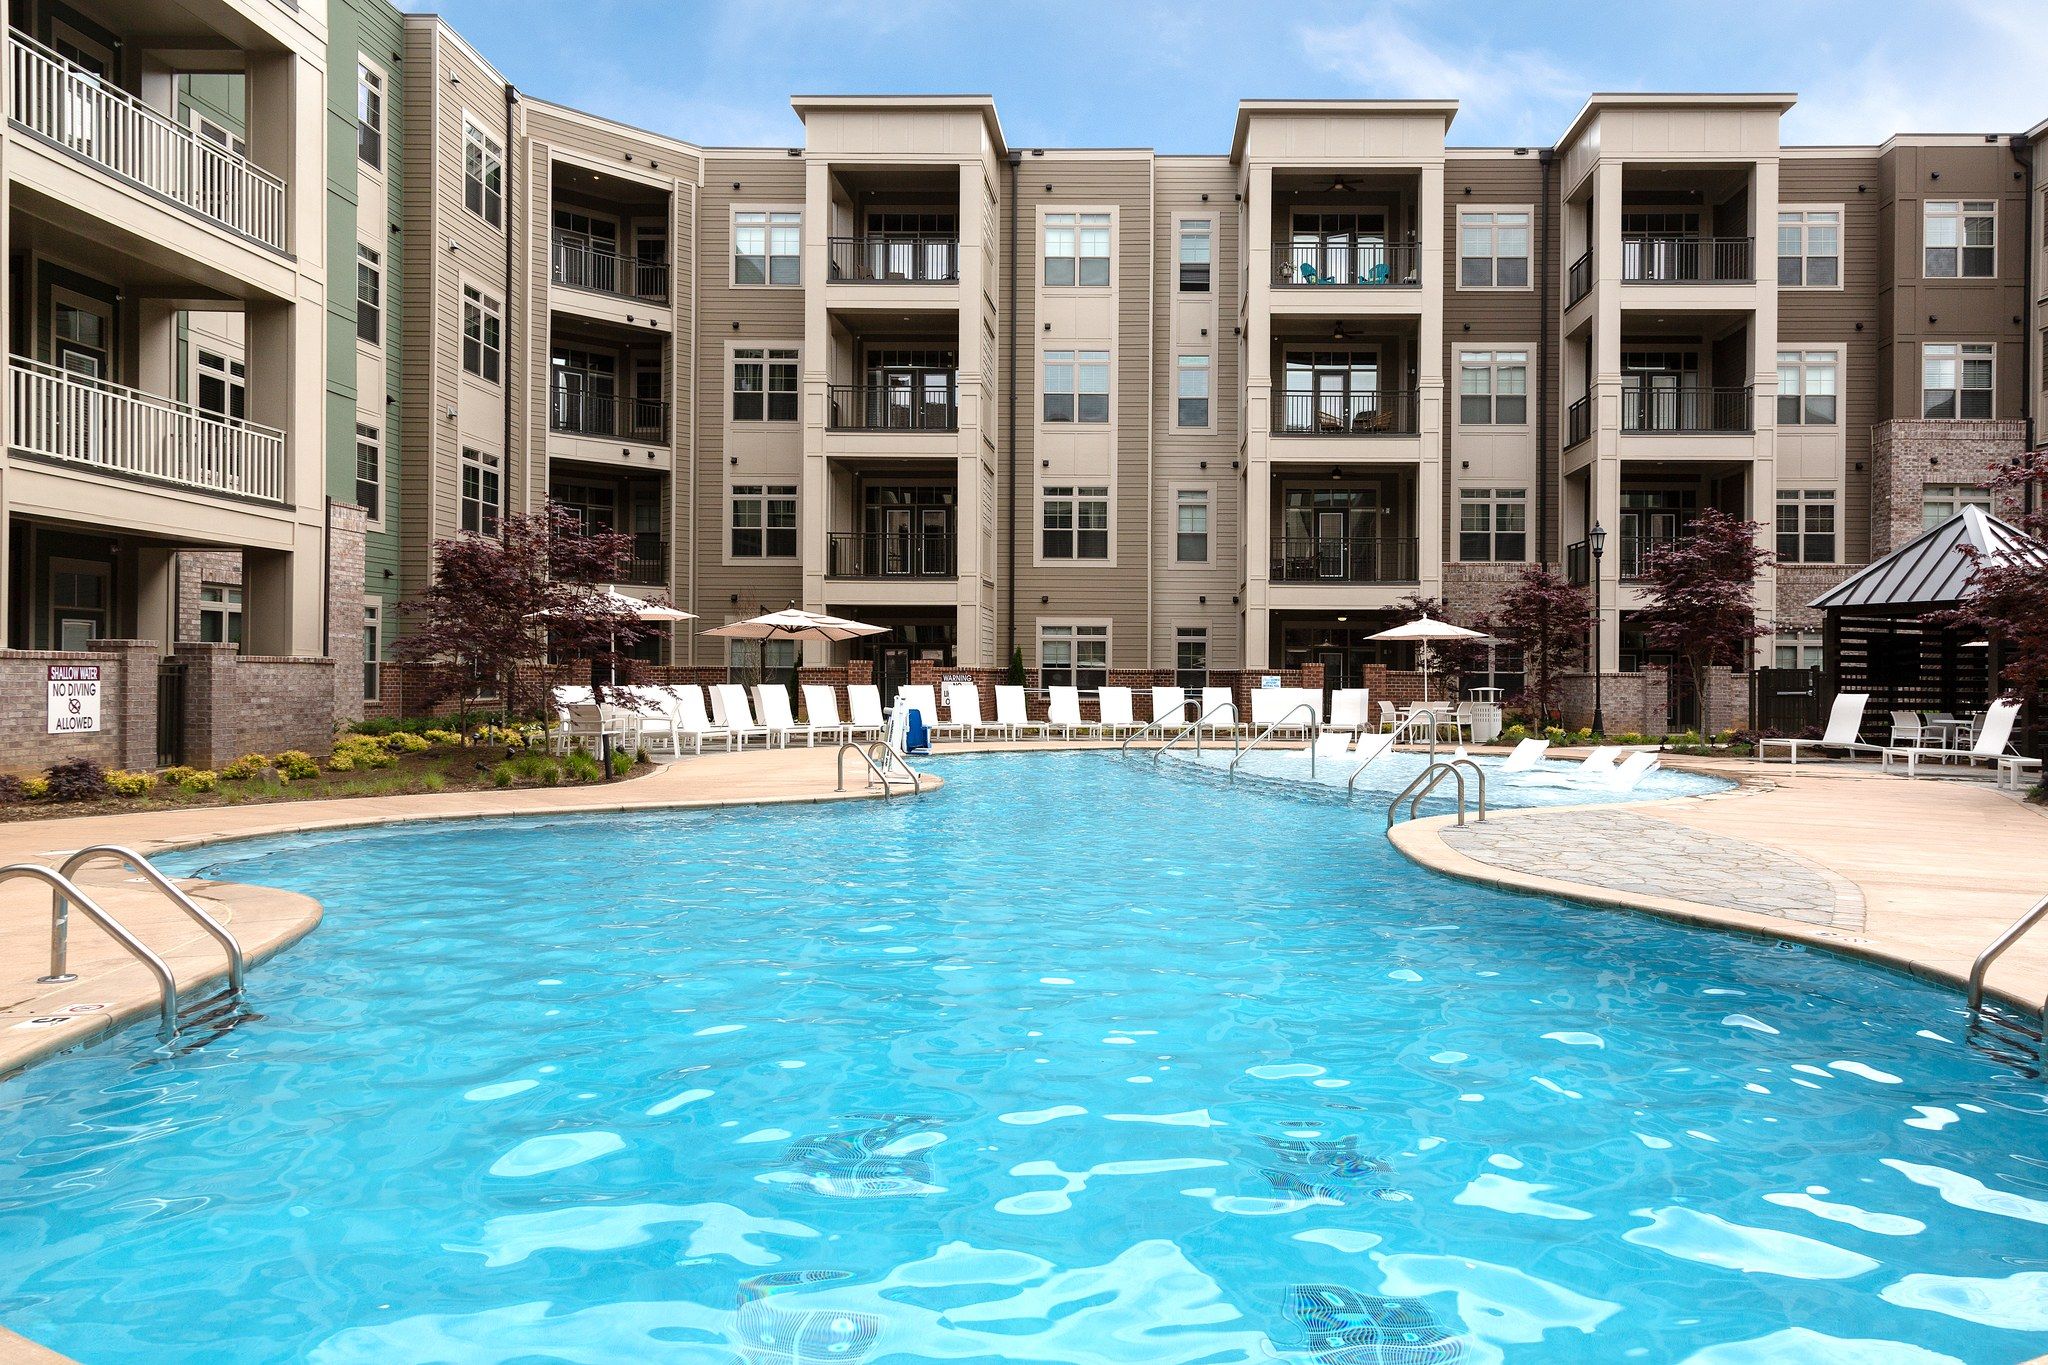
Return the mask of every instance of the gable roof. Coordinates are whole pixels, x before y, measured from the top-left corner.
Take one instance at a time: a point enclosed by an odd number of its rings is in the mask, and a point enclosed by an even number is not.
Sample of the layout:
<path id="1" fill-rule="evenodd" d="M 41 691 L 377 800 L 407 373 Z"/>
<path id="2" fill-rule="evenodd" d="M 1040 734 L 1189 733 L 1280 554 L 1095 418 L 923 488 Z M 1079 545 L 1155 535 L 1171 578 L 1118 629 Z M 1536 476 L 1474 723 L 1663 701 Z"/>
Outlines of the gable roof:
<path id="1" fill-rule="evenodd" d="M 1964 507 L 1957 515 L 1869 565 L 1810 603 L 1815 608 L 1936 606 L 1955 603 L 1969 595 L 1969 583 L 1979 557 L 1993 561 L 2019 559 L 2048 564 L 2048 549 L 2014 526 L 1976 507 Z"/>

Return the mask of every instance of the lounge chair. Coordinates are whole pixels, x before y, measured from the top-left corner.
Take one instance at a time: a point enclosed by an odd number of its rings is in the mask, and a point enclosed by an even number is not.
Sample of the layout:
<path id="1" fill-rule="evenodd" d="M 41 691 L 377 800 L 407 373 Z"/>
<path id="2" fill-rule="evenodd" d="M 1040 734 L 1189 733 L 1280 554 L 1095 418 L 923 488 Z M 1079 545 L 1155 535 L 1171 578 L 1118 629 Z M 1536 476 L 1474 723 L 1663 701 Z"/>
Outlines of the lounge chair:
<path id="1" fill-rule="evenodd" d="M 764 683 L 756 686 L 756 698 L 762 723 L 769 732 L 771 740 L 786 748 L 794 737 L 803 737 L 807 748 L 815 745 L 816 732 L 812 726 L 799 724 L 792 713 L 786 686 L 779 684 Z"/>
<path id="2" fill-rule="evenodd" d="M 1886 746 L 1862 742 L 1859 737 L 1864 712 L 1868 699 L 1868 694 L 1840 693 L 1833 701 L 1824 735 L 1819 740 L 1773 737 L 1761 738 L 1758 747 L 1759 760 L 1767 760 L 1772 746 L 1783 746 L 1788 752 L 1790 765 L 1796 767 L 1801 747 L 1843 750 L 1852 755 L 1858 752 L 1882 753 Z"/>
<path id="3" fill-rule="evenodd" d="M 554 727 L 550 732 L 550 750 L 557 754 L 566 753 L 572 746 L 570 730 L 570 710 L 572 706 L 592 703 L 594 699 L 588 686 L 557 686 L 550 690 L 549 699 L 556 718 Z"/>
<path id="4" fill-rule="evenodd" d="M 1378 704 L 1380 731 L 1387 733 L 1393 733 L 1398 731 L 1400 723 L 1400 715 L 1393 703 L 1383 699 Z"/>
<path id="5" fill-rule="evenodd" d="M 1592 784 L 1605 791 L 1620 792 L 1630 791 L 1659 766 L 1659 756 L 1656 751 L 1644 749 L 1633 752 Z"/>
<path id="6" fill-rule="evenodd" d="M 879 739 L 885 736 L 887 725 L 880 698 L 879 688 L 873 685 L 857 685 L 848 686 L 848 698 L 851 717 L 847 731 L 849 739 L 873 738 Z"/>
<path id="7" fill-rule="evenodd" d="M 1159 732 L 1163 737 L 1170 731 L 1185 724 L 1188 719 L 1188 702 L 1186 689 L 1176 686 L 1156 686 L 1151 689 L 1151 721 L 1155 723 L 1165 722 L 1159 725 Z"/>
<path id="8" fill-rule="evenodd" d="M 1054 686 L 1048 689 L 1049 701 L 1048 732 L 1057 731 L 1062 739 L 1070 739 L 1076 729 L 1089 729 L 1089 723 L 1083 720 L 1080 713 L 1079 688 L 1068 686 Z"/>
<path id="9" fill-rule="evenodd" d="M 735 741 L 729 729 L 714 722 L 708 712 L 703 689 L 694 683 L 664 687 L 672 703 L 678 749 L 683 741 L 689 741 L 693 752 L 701 755 L 704 741 L 708 739 L 724 740 L 728 751 L 735 747 Z"/>
<path id="10" fill-rule="evenodd" d="M 1500 774 L 1508 774 L 1535 771 L 1543 761 L 1550 745 L 1549 739 L 1526 739 L 1519 742 L 1509 756 L 1505 759 L 1497 770 Z"/>
<path id="11" fill-rule="evenodd" d="M 744 686 L 737 684 L 713 684 L 710 690 L 714 705 L 714 718 L 720 721 L 730 733 L 731 746 L 743 748 L 748 739 L 759 738 L 765 748 L 775 742 L 768 728 L 755 722 Z"/>
<path id="12" fill-rule="evenodd" d="M 1614 770 L 1624 750 L 1615 746 L 1600 746 L 1589 752 L 1577 767 L 1562 774 L 1550 774 L 1535 770 L 1522 779 L 1526 784 L 1538 785 L 1576 786 L 1602 780 Z"/>
<path id="13" fill-rule="evenodd" d="M 1097 731 L 1102 737 L 1111 738 L 1134 732 L 1139 727 L 1135 721 L 1133 693 L 1129 686 L 1104 686 L 1098 689 L 1098 714 Z"/>
<path id="14" fill-rule="evenodd" d="M 1331 730 L 1316 736 L 1312 742 L 1312 748 L 1316 758 L 1334 758 L 1343 756 L 1349 751 L 1354 737 L 1351 732 Z"/>
<path id="15" fill-rule="evenodd" d="M 2025 769 L 2040 767 L 2040 760 L 2008 753 L 2009 741 L 2019 709 L 2019 703 L 2001 700 L 1993 703 L 1986 712 L 1978 733 L 1969 748 L 1944 749 L 1919 746 L 1884 749 L 1881 762 L 1884 769 L 1889 772 L 1895 759 L 1905 762 L 1908 777 L 1917 777 L 1917 762 L 1924 758 L 1955 759 L 1973 766 L 1980 761 L 1994 764 L 1999 785 L 2005 785 L 2009 774 L 2015 787 Z"/>
<path id="16" fill-rule="evenodd" d="M 1201 689 L 1200 712 L 1198 719 L 1203 729 L 1215 734 L 1227 734 L 1237 731 L 1241 726 L 1232 688 L 1206 686 Z M 1227 712 L 1218 709 L 1228 706 Z"/>
<path id="17" fill-rule="evenodd" d="M 928 684 L 917 685 L 905 684 L 898 688 L 896 703 L 897 707 L 906 707 L 918 714 L 929 737 L 935 739 L 959 733 L 960 728 L 945 721 L 939 708 L 935 688 Z"/>
<path id="18" fill-rule="evenodd" d="M 1007 730 L 1013 739 L 1023 739 L 1028 737 L 1045 738 L 1049 736 L 1049 727 L 1046 722 L 1030 720 L 1028 713 L 1028 706 L 1024 687 L 1012 685 L 998 685 L 995 689 L 997 725 Z"/>
<path id="19" fill-rule="evenodd" d="M 1393 735 L 1385 733 L 1367 733 L 1359 736 L 1354 756 L 1358 758 L 1360 767 L 1390 750 L 1393 745 Z"/>
<path id="20" fill-rule="evenodd" d="M 1333 691 L 1330 702 L 1329 728 L 1355 735 L 1371 729 L 1370 689 L 1344 688 Z"/>
<path id="21" fill-rule="evenodd" d="M 1310 737 L 1321 729 L 1321 693 L 1314 689 L 1284 688 L 1258 688 L 1251 691 L 1251 721 L 1256 733 L 1265 733 L 1270 727 L 1275 736 Z M 1311 720 L 1298 708 L 1311 707 L 1315 718 Z"/>
<path id="22" fill-rule="evenodd" d="M 965 740 L 971 742 L 985 735 L 1001 737 L 1008 729 L 999 722 L 984 721 L 981 710 L 979 685 L 972 683 L 954 683 L 947 686 L 947 699 L 951 724 Z"/>
<path id="23" fill-rule="evenodd" d="M 674 702 L 666 690 L 658 687 L 635 686 L 621 688 L 620 692 L 632 702 L 631 710 L 636 718 L 639 748 L 649 752 L 666 751 L 673 756 L 680 757 L 680 738 L 676 723 Z"/>
<path id="24" fill-rule="evenodd" d="M 802 689 L 805 714 L 810 728 L 816 736 L 830 742 L 841 742 L 850 738 L 849 727 L 841 718 L 838 710 L 836 690 L 832 686 L 823 684 L 803 684 Z"/>

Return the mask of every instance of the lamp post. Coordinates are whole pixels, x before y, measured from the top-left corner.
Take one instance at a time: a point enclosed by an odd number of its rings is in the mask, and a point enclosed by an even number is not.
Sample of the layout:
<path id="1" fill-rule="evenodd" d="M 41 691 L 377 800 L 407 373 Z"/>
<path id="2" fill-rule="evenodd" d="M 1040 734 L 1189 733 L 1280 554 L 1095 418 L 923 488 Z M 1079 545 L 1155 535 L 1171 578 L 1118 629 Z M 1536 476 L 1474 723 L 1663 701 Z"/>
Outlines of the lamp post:
<path id="1" fill-rule="evenodd" d="M 1595 703 L 1592 727 L 1595 735 L 1604 735 L 1604 717 L 1602 701 L 1602 658 L 1601 566 L 1607 534 L 1605 528 L 1597 521 L 1587 536 L 1593 563 L 1593 655 L 1592 662 L 1595 690 Z"/>

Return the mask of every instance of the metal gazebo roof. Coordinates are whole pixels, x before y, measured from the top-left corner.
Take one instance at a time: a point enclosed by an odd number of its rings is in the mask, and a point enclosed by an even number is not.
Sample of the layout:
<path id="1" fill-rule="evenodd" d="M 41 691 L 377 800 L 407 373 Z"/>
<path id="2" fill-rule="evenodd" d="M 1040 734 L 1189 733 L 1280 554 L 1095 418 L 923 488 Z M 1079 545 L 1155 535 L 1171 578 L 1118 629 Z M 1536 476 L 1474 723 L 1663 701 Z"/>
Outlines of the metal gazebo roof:
<path id="1" fill-rule="evenodd" d="M 1979 557 L 1992 561 L 2024 558 L 2048 563 L 2048 548 L 2028 537 L 2022 530 L 1976 507 L 1964 507 L 1955 517 L 1929 530 L 1883 558 L 1873 562 L 1808 605 L 1825 610 L 1859 608 L 1878 611 L 1949 605 L 1969 595 L 1968 584 Z"/>

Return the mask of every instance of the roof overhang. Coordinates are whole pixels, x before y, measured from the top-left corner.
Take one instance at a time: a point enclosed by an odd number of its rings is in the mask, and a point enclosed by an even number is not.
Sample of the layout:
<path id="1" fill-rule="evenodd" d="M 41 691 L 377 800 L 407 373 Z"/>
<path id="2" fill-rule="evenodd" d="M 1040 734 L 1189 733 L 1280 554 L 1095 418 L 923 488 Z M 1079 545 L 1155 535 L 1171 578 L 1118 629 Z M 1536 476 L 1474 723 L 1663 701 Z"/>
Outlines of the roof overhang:
<path id="1" fill-rule="evenodd" d="M 1790 93 L 1713 93 L 1595 92 L 1555 144 L 1561 148 L 1569 146 L 1584 130 L 1587 124 L 1601 112 L 1612 109 L 1710 109 L 1731 110 L 1760 109 L 1774 112 L 1781 116 L 1796 104 L 1797 96 Z"/>
<path id="2" fill-rule="evenodd" d="M 993 96 L 988 94 L 940 94 L 936 95 L 801 95 L 792 97 L 790 103 L 800 120 L 806 120 L 812 111 L 867 111 L 951 109 L 972 111 L 981 115 L 998 156 L 1007 155 L 1007 146 L 1000 125 Z"/>
<path id="3" fill-rule="evenodd" d="M 1383 116 L 1411 117 L 1424 116 L 1441 118 L 1446 132 L 1460 108 L 1457 100 L 1411 99 L 1252 99 L 1239 101 L 1230 155 L 1232 163 L 1242 159 L 1251 119 L 1259 115 L 1286 114 L 1329 115 L 1366 117 Z"/>
<path id="4" fill-rule="evenodd" d="M 2048 565 L 2048 548 L 2012 525 L 1976 507 L 1965 507 L 1955 516 L 1863 568 L 1810 602 L 1812 609 L 1872 612 L 1899 612 L 1955 605 L 1972 594 L 1971 580 L 1979 563 L 2033 562 Z"/>

